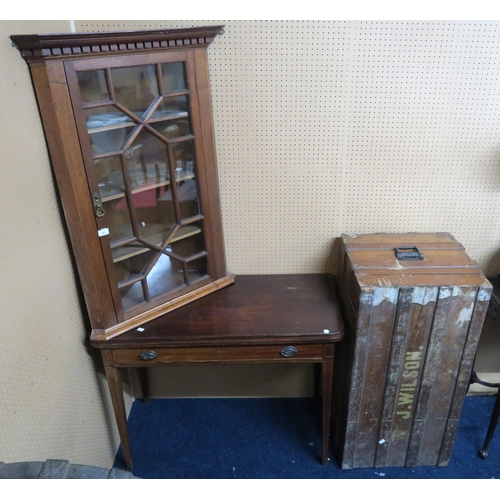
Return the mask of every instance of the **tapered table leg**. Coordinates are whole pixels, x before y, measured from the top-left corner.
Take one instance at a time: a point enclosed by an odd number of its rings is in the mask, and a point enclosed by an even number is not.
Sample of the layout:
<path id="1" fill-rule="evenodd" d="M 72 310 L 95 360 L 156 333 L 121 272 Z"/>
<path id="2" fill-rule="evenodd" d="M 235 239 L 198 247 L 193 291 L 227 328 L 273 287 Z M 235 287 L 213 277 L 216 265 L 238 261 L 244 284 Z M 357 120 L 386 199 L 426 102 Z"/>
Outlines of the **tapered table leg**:
<path id="1" fill-rule="evenodd" d="M 107 366 L 105 370 L 117 424 L 123 452 L 127 469 L 131 471 L 133 467 L 131 456 L 131 452 L 128 432 L 127 419 L 124 401 L 121 375 L 119 369 Z"/>
<path id="2" fill-rule="evenodd" d="M 322 465 L 325 466 L 328 460 L 329 444 L 330 439 L 331 417 L 332 392 L 333 370 L 333 360 L 329 361 L 322 362 L 322 439 Z"/>
<path id="3" fill-rule="evenodd" d="M 500 418 L 500 388 L 497 393 L 494 408 L 492 414 L 484 443 L 482 448 L 479 454 L 482 458 L 486 458 L 488 451 L 489 446 L 494 434 L 495 430 Z"/>

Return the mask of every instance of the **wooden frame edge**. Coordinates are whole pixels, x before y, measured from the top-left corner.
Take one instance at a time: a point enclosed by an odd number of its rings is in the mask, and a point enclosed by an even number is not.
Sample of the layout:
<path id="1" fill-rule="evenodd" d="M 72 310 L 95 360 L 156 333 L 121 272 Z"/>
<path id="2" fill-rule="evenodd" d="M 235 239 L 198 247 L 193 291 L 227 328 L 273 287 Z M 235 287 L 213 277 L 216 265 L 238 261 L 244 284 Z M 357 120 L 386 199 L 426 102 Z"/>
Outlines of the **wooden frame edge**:
<path id="1" fill-rule="evenodd" d="M 109 340 L 125 333 L 132 329 L 140 326 L 145 323 L 155 319 L 162 315 L 172 311 L 227 286 L 232 285 L 235 281 L 235 274 L 229 273 L 224 277 L 187 294 L 174 299 L 140 315 L 125 321 L 113 327 L 103 330 L 93 329 L 90 336 L 91 342 L 100 342 Z"/>

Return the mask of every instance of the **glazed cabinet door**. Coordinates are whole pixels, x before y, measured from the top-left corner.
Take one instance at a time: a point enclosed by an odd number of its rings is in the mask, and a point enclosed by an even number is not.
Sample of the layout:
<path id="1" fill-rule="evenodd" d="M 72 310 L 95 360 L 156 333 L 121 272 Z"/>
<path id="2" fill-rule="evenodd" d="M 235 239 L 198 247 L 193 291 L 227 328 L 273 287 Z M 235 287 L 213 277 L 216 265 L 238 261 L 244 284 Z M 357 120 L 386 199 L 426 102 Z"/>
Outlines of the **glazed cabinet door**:
<path id="1" fill-rule="evenodd" d="M 125 320 L 213 281 L 214 255 L 223 249 L 213 248 L 205 157 L 202 142 L 202 119 L 196 83 L 196 59 L 194 51 L 184 50 L 170 53 L 91 58 L 64 62 L 88 183 L 89 195 L 93 208 L 107 274 L 101 278 L 109 283 L 118 320 Z"/>

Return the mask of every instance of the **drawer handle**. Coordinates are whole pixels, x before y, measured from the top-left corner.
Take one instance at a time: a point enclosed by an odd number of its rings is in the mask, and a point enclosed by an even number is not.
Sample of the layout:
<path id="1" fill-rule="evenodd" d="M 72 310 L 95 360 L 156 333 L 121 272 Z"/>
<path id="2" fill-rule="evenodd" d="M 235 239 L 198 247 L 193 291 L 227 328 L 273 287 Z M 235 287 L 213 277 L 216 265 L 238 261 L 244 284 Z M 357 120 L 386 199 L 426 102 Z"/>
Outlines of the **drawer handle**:
<path id="1" fill-rule="evenodd" d="M 140 354 L 140 358 L 144 360 L 151 360 L 156 358 L 157 357 L 157 353 L 155 351 L 149 350 L 148 351 L 144 351 Z"/>
<path id="2" fill-rule="evenodd" d="M 292 346 L 288 346 L 283 348 L 280 350 L 280 353 L 283 357 L 288 358 L 295 356 L 297 353 L 298 352 L 296 348 Z"/>

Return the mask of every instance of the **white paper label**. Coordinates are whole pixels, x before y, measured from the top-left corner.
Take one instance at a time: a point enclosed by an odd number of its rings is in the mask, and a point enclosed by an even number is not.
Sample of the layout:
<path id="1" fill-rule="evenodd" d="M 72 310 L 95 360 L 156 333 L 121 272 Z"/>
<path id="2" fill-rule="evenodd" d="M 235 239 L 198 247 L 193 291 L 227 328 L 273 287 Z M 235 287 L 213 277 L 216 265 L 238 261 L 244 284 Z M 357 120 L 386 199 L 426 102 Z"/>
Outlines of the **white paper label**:
<path id="1" fill-rule="evenodd" d="M 107 235 L 109 235 L 109 228 L 103 228 L 99 230 L 98 231 L 98 236 L 101 237 Z"/>

